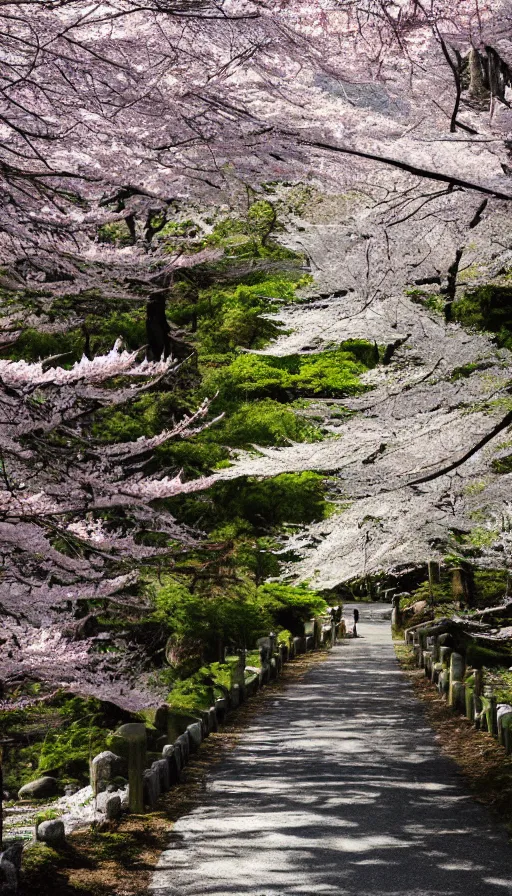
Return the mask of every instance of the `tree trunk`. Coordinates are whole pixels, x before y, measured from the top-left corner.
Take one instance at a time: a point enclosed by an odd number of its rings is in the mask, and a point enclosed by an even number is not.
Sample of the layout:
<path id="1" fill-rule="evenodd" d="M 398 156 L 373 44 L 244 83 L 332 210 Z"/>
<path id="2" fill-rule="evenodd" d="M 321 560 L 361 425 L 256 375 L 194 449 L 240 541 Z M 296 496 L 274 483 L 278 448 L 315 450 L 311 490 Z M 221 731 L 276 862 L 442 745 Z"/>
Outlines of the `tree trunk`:
<path id="1" fill-rule="evenodd" d="M 148 356 L 150 360 L 157 360 L 169 358 L 170 352 L 170 327 L 166 317 L 166 309 L 167 289 L 162 289 L 151 294 L 147 305 L 146 316 L 146 331 L 148 343 Z"/>

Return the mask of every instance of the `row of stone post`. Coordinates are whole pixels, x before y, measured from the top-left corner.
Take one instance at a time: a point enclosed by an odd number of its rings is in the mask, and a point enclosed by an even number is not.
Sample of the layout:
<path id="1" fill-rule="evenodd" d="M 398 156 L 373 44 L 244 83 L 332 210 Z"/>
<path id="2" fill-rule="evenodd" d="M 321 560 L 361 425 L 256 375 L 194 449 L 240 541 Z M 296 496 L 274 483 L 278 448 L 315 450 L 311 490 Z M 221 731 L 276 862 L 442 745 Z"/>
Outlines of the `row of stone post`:
<path id="1" fill-rule="evenodd" d="M 115 781 L 128 779 L 128 793 L 127 806 L 130 812 L 138 814 L 144 812 L 146 807 L 153 808 L 161 794 L 169 790 L 171 786 L 179 781 L 181 772 L 192 754 L 198 750 L 203 738 L 218 728 L 218 724 L 223 722 L 229 709 L 234 709 L 256 690 L 270 680 L 278 677 L 285 662 L 306 651 L 320 646 L 329 639 L 332 645 L 336 639 L 336 621 L 329 616 L 326 630 L 327 620 L 317 618 L 305 624 L 305 637 L 290 638 L 288 642 L 278 643 L 277 636 L 273 633 L 257 642 L 260 658 L 260 668 L 246 667 L 246 650 L 234 651 L 225 656 L 225 662 L 231 669 L 231 686 L 222 697 L 218 697 L 208 711 L 202 712 L 200 719 L 193 720 L 177 735 L 172 708 L 165 703 L 154 712 L 154 727 L 163 734 L 155 740 L 160 750 L 160 755 L 148 751 L 147 726 L 141 722 L 133 722 L 122 725 L 111 738 L 111 748 L 93 758 L 91 765 L 91 783 L 94 796 L 110 821 L 121 811 L 121 796 L 115 794 Z M 253 673 L 246 678 L 246 669 Z M 118 792 L 124 794 L 124 784 Z"/>
<path id="2" fill-rule="evenodd" d="M 512 705 L 497 703 L 492 687 L 485 686 L 482 669 L 467 669 L 464 655 L 454 650 L 452 637 L 447 633 L 432 636 L 428 634 L 428 627 L 419 626 L 405 632 L 405 641 L 412 646 L 418 666 L 424 669 L 425 673 L 454 710 L 463 714 L 474 724 L 475 728 L 486 731 L 498 739 L 508 753 L 512 753 Z"/>

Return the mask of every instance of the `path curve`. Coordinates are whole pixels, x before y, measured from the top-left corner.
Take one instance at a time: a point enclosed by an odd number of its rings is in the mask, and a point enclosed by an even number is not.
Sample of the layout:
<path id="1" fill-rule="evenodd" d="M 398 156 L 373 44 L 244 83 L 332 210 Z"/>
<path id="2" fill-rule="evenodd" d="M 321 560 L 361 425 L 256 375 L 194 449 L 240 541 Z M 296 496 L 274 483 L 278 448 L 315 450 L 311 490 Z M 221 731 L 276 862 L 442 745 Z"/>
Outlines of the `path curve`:
<path id="1" fill-rule="evenodd" d="M 411 686 L 398 667 L 391 639 L 389 621 L 380 616 L 378 606 L 360 605 L 360 638 L 335 647 L 327 660 L 280 694 L 244 733 L 236 749 L 210 774 L 202 804 L 175 824 L 169 847 L 162 855 L 151 885 L 152 896 L 314 896 L 325 893 L 340 896 L 504 896 L 512 893 L 512 848 L 503 829 L 493 823 L 486 810 L 471 799 L 452 762 L 442 755 Z"/>

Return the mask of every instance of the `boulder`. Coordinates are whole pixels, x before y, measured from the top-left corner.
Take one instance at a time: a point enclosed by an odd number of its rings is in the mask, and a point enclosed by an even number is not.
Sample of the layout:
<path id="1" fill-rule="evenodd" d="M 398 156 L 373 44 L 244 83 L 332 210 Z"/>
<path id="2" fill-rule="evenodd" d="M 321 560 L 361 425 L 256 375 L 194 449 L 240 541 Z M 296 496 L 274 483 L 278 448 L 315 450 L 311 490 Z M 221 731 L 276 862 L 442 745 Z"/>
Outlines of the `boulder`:
<path id="1" fill-rule="evenodd" d="M 21 869 L 22 855 L 25 844 L 25 840 L 16 840 L 3 851 L 2 855 L 4 859 L 14 865 L 18 873 Z"/>
<path id="2" fill-rule="evenodd" d="M 156 710 L 154 718 L 154 726 L 160 731 L 166 734 L 168 727 L 168 722 L 170 713 L 170 709 L 169 705 L 164 703 L 159 706 Z"/>
<path id="3" fill-rule="evenodd" d="M 95 756 L 91 762 L 91 785 L 94 796 L 106 790 L 116 776 L 121 775 L 124 764 L 122 758 L 110 751 L 106 750 Z"/>
<path id="4" fill-rule="evenodd" d="M 107 821 L 112 821 L 117 820 L 120 816 L 122 812 L 122 805 L 121 796 L 117 794 L 111 794 L 106 802 L 105 809 L 105 815 Z"/>
<path id="5" fill-rule="evenodd" d="M 71 784 L 71 783 L 64 786 L 64 795 L 68 796 L 72 796 L 80 790 L 80 786 L 76 784 Z"/>
<path id="6" fill-rule="evenodd" d="M 59 785 L 57 779 L 51 776 L 43 776 L 22 786 L 18 793 L 19 800 L 28 799 L 43 799 L 58 795 L 59 791 Z"/>
<path id="7" fill-rule="evenodd" d="M 189 736 L 190 744 L 190 749 L 192 753 L 197 752 L 202 742 L 202 728 L 200 723 L 193 723 L 187 727 L 187 732 Z"/>
<path id="8" fill-rule="evenodd" d="M 36 832 L 36 839 L 45 843 L 49 846 L 56 848 L 64 845 L 65 841 L 65 831 L 64 824 L 61 820 L 55 819 L 44 821 L 37 825 Z"/>
<path id="9" fill-rule="evenodd" d="M 129 785 L 126 786 L 117 792 L 120 797 L 121 803 L 121 807 L 122 811 L 129 811 Z"/>
<path id="10" fill-rule="evenodd" d="M 423 612 L 428 606 L 428 602 L 425 600 L 421 600 L 423 601 L 418 601 L 413 604 L 411 608 L 412 610 L 414 615 L 416 615 Z"/>
<path id="11" fill-rule="evenodd" d="M 116 793 L 111 793 L 103 792 L 98 795 L 96 802 L 97 809 L 105 815 L 107 821 L 113 821 L 120 817 L 122 810 L 122 806 L 121 795 Z"/>

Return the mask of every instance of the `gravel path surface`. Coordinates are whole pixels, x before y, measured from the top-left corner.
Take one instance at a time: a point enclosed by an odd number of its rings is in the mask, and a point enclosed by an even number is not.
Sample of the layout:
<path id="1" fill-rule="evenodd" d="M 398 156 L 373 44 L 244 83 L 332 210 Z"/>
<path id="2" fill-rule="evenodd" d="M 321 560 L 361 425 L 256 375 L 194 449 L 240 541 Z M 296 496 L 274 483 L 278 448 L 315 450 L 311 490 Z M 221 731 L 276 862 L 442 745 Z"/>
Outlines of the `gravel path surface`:
<path id="1" fill-rule="evenodd" d="M 152 896 L 312 896 L 320 893 L 347 896 L 501 896 L 512 893 L 512 850 L 505 833 L 469 795 L 450 760 L 442 756 L 411 687 L 397 667 L 388 623 L 377 606 L 362 605 L 358 638 L 336 647 L 327 661 L 309 672 L 304 679 L 281 694 L 246 732 L 233 752 L 211 773 L 201 805 L 175 825 L 168 850 L 163 853 L 151 885 Z"/>

